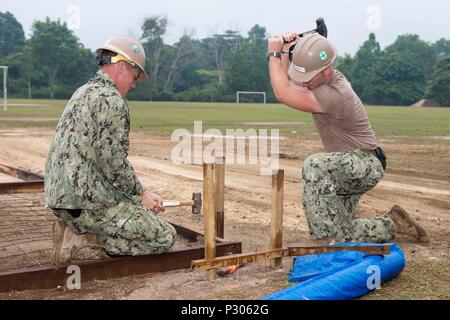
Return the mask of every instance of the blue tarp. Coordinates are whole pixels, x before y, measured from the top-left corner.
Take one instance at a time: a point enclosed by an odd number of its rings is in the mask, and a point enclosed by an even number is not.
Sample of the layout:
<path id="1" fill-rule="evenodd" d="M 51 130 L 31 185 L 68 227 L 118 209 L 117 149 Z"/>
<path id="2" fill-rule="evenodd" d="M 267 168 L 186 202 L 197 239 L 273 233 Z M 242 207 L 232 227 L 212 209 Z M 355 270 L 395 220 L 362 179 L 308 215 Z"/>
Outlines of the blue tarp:
<path id="1" fill-rule="evenodd" d="M 390 244 L 391 253 L 384 256 L 370 255 L 357 251 L 352 251 L 336 252 L 295 257 L 293 269 L 290 272 L 289 282 L 302 282 L 264 298 L 264 300 L 345 300 L 357 298 L 374 290 L 376 286 L 396 277 L 403 269 L 405 265 L 405 258 L 401 249 L 396 244 Z M 376 245 L 368 243 L 348 243 L 339 245 L 349 246 Z"/>

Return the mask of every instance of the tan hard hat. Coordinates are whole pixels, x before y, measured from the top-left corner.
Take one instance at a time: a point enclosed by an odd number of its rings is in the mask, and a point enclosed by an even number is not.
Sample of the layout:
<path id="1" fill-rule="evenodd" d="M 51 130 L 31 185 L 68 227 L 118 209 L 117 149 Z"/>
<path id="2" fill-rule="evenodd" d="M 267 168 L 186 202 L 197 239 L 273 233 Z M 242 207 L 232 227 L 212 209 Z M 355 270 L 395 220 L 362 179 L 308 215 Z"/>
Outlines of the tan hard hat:
<path id="1" fill-rule="evenodd" d="M 136 39 L 132 37 L 128 36 L 119 36 L 110 39 L 102 46 L 96 50 L 97 55 L 100 56 L 103 50 L 108 50 L 116 53 L 121 55 L 138 66 L 141 72 L 138 81 L 141 82 L 145 82 L 149 80 L 149 77 L 145 71 L 146 58 L 146 54 L 144 49 L 141 43 Z"/>
<path id="2" fill-rule="evenodd" d="M 288 73 L 289 77 L 295 81 L 304 83 L 309 81 L 319 73 L 328 67 L 335 61 L 337 54 L 336 48 L 330 43 L 328 39 L 317 33 L 314 33 L 300 38 L 295 46 L 292 57 L 292 61 L 289 68 Z"/>

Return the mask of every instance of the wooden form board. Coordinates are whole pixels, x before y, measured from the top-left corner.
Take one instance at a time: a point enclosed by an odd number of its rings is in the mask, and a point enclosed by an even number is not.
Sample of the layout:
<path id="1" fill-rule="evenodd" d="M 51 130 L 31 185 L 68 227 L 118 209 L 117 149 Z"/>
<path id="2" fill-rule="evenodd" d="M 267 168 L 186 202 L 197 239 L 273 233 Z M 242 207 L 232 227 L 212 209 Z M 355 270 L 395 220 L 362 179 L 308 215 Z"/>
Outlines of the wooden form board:
<path id="1" fill-rule="evenodd" d="M 217 268 L 235 265 L 242 265 L 253 262 L 277 259 L 281 259 L 282 257 L 307 255 L 312 254 L 318 254 L 330 252 L 351 251 L 358 251 L 375 255 L 385 255 L 390 253 L 390 245 L 374 245 L 372 246 L 319 246 L 297 247 L 293 247 L 277 249 L 257 253 L 245 254 L 240 254 L 221 257 L 209 260 L 205 259 L 201 259 L 193 261 L 191 267 L 194 270 L 205 270 L 213 268 Z"/>
<path id="2" fill-rule="evenodd" d="M 0 194 L 5 194 L 26 193 L 40 193 L 44 191 L 44 181 L 24 181 L 22 182 L 14 182 L 0 183 Z"/>

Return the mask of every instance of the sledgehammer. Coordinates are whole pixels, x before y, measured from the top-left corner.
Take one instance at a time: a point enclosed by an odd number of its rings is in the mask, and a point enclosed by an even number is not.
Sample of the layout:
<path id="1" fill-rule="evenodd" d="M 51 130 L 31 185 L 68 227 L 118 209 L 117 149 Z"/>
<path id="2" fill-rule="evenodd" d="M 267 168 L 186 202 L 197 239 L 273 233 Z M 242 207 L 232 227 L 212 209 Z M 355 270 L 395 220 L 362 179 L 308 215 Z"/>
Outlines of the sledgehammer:
<path id="1" fill-rule="evenodd" d="M 162 202 L 162 206 L 167 208 L 168 207 L 190 206 L 192 207 L 192 213 L 195 214 L 199 214 L 201 213 L 202 203 L 202 197 L 201 193 L 193 193 L 192 200 L 188 201 L 164 201 Z"/>
<path id="2" fill-rule="evenodd" d="M 328 32 L 328 30 L 324 20 L 324 18 L 320 17 L 316 19 L 316 29 L 311 30 L 303 32 L 298 34 L 299 37 L 303 37 L 310 34 L 315 33 L 317 33 L 326 38 L 327 38 Z M 288 41 L 284 40 L 285 43 L 288 43 Z"/>

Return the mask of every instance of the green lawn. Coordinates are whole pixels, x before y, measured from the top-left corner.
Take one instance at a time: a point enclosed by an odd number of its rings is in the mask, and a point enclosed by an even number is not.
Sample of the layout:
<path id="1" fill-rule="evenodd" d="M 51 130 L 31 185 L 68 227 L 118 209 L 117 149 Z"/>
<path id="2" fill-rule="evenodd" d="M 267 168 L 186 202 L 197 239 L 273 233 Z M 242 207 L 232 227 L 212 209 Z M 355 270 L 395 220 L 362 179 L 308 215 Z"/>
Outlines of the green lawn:
<path id="1" fill-rule="evenodd" d="M 170 102 L 130 102 L 132 130 L 169 134 L 175 129 L 184 128 L 193 131 L 193 121 L 202 119 L 204 129 L 211 128 L 216 128 L 220 130 L 240 128 L 244 129 L 251 128 L 279 128 L 281 133 L 303 135 L 315 134 L 316 130 L 310 114 L 300 112 L 279 104 L 242 104 L 238 105 L 234 103 L 192 103 Z M 418 138 L 436 136 L 450 136 L 450 108 L 420 108 L 369 106 L 367 108 L 370 120 L 378 136 L 404 136 Z M 0 127 L 35 127 L 55 126 L 64 108 L 66 101 L 62 100 L 26 100 L 10 99 L 8 112 L 0 111 Z M 5 121 L 4 117 L 10 117 L 45 118 L 40 121 L 36 119 L 10 119 L 14 121 Z M 20 106 L 20 104 L 38 104 L 42 106 Z M 3 103 L 0 99 L 0 107 Z"/>

